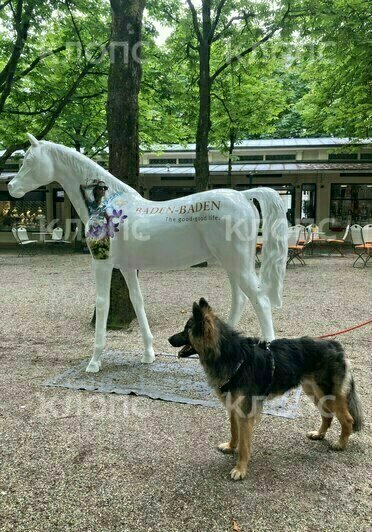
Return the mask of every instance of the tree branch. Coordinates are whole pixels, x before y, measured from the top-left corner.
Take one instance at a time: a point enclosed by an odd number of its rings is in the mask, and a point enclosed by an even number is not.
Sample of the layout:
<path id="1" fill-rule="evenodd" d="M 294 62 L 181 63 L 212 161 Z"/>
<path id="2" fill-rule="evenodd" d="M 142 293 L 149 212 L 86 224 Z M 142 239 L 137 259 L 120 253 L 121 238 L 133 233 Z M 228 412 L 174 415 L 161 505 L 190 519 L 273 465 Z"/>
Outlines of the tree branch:
<path id="1" fill-rule="evenodd" d="M 288 2 L 288 7 L 279 24 L 276 26 L 263 37 L 258 41 L 248 48 L 244 50 L 240 53 L 235 55 L 229 59 L 220 67 L 219 67 L 211 77 L 211 83 L 227 68 L 231 65 L 238 62 L 245 56 L 252 52 L 270 39 L 278 30 L 282 28 L 286 19 L 290 15 L 291 1 Z"/>
<path id="2" fill-rule="evenodd" d="M 17 34 L 11 55 L 6 65 L 0 74 L 0 88 L 1 92 L 0 101 L 0 113 L 2 112 L 5 103 L 11 91 L 12 85 L 13 87 L 15 73 L 28 37 L 28 32 L 30 25 L 33 7 L 29 5 L 26 7 L 23 18 L 23 0 L 18 0 L 15 15 L 15 25 Z"/>
<path id="3" fill-rule="evenodd" d="M 234 121 L 224 99 L 219 96 L 219 95 L 215 93 L 211 93 L 211 97 L 212 96 L 219 100 L 222 105 L 224 108 L 228 116 L 231 123 L 234 123 Z"/>
<path id="4" fill-rule="evenodd" d="M 96 93 L 87 95 L 78 95 L 74 96 L 75 101 L 76 100 L 83 99 L 92 99 L 99 96 L 106 94 L 107 94 L 107 89 L 104 89 Z"/>
<path id="5" fill-rule="evenodd" d="M 191 0 L 187 0 L 187 2 L 191 11 L 193 22 L 194 29 L 197 36 L 198 41 L 201 42 L 202 38 L 202 37 L 199 26 L 196 9 Z"/>
<path id="6" fill-rule="evenodd" d="M 219 4 L 218 4 L 214 21 L 212 24 L 211 30 L 211 34 L 210 37 L 212 43 L 214 39 L 214 37 L 215 31 L 218 25 L 221 15 L 223 9 L 225 5 L 227 0 L 220 0 Z"/>
<path id="7" fill-rule="evenodd" d="M 85 61 L 86 61 L 86 57 L 85 46 L 81 37 L 80 31 L 76 24 L 75 19 L 71 10 L 69 0 L 65 1 L 74 29 L 80 43 L 82 54 Z"/>
<path id="8" fill-rule="evenodd" d="M 66 50 L 66 45 L 65 45 L 60 46 L 60 47 L 48 52 L 46 52 L 42 54 L 36 58 L 34 60 L 26 69 L 16 76 L 14 77 L 14 81 L 18 81 L 20 79 L 24 77 L 37 67 L 37 65 L 44 59 L 52 55 L 55 55 L 62 51 Z"/>
<path id="9" fill-rule="evenodd" d="M 4 9 L 9 3 L 10 5 L 11 0 L 8 0 L 6 1 L 2 4 L 0 4 L 0 10 Z"/>
<path id="10" fill-rule="evenodd" d="M 4 114 L 8 114 L 24 116 L 34 116 L 50 112 L 53 108 L 53 105 L 49 107 L 49 108 L 36 111 L 21 111 L 13 109 L 9 109 L 5 108 L 3 109 Z"/>
<path id="11" fill-rule="evenodd" d="M 35 135 L 39 139 L 43 139 L 53 127 L 66 106 L 70 101 L 72 96 L 77 89 L 84 78 L 90 70 L 96 66 L 94 63 L 87 63 L 62 99 L 59 100 L 58 104 L 51 115 L 46 125 Z M 4 153 L 0 158 L 0 174 L 2 171 L 6 160 L 17 150 L 25 149 L 29 146 L 29 142 L 24 142 L 22 143 L 14 144 L 7 148 Z"/>
<path id="12" fill-rule="evenodd" d="M 229 21 L 223 28 L 220 32 L 213 37 L 212 42 L 215 42 L 220 39 L 227 30 L 233 23 L 234 22 L 238 20 L 245 20 L 247 25 L 249 16 L 250 17 L 256 17 L 255 13 L 244 13 L 243 15 L 237 16 L 232 17 Z"/>

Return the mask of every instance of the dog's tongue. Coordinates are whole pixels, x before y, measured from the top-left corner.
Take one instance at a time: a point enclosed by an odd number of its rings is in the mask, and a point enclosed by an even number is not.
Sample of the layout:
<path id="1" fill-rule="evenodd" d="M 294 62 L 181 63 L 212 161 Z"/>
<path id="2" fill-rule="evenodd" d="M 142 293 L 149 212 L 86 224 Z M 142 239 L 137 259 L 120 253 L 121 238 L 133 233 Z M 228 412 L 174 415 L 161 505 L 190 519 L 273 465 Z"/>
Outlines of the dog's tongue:
<path id="1" fill-rule="evenodd" d="M 192 346 L 188 345 L 185 345 L 178 353 L 178 357 L 180 357 L 181 358 L 191 356 L 189 355 L 193 354 L 193 350 Z"/>

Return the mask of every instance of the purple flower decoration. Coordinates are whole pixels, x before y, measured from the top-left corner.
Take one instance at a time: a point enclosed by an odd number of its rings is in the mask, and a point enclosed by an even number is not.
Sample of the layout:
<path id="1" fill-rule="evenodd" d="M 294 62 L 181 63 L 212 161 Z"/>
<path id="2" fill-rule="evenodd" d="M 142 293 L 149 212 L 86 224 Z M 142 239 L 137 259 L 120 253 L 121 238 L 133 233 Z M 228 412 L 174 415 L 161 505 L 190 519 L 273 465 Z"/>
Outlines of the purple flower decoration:
<path id="1" fill-rule="evenodd" d="M 106 232 L 109 237 L 113 238 L 115 233 L 119 231 L 119 227 L 118 229 L 119 224 L 114 222 L 113 219 L 113 217 L 109 217 L 107 220 L 106 225 Z"/>
<path id="2" fill-rule="evenodd" d="M 119 224 L 124 222 L 127 217 L 128 216 L 123 214 L 122 210 L 118 210 L 114 209 L 111 215 L 109 215 L 105 218 L 101 217 L 97 218 L 91 218 L 89 221 L 89 225 L 86 234 L 87 238 L 98 240 L 104 239 L 108 237 L 113 238 L 115 233 L 119 232 Z"/>
<path id="3" fill-rule="evenodd" d="M 113 208 L 112 215 L 109 217 L 113 219 L 115 223 L 123 223 L 124 221 L 127 217 L 128 216 L 124 215 L 122 210 L 118 210 L 114 209 Z"/>
<path id="4" fill-rule="evenodd" d="M 94 220 L 93 222 L 92 219 L 87 230 L 86 235 L 88 237 L 97 240 L 105 238 L 107 234 L 106 225 L 103 220 L 97 221 L 99 220 Z"/>

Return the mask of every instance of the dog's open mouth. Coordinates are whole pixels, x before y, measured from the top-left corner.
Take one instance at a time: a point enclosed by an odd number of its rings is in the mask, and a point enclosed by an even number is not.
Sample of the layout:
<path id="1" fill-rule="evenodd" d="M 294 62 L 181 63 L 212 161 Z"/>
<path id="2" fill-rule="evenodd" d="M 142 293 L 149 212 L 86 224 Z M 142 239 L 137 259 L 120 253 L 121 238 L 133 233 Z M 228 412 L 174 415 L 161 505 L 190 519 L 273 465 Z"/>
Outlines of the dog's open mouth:
<path id="1" fill-rule="evenodd" d="M 196 352 L 194 348 L 190 345 L 186 344 L 186 345 L 182 347 L 182 348 L 178 353 L 178 357 L 181 358 L 185 358 L 191 356 L 192 354 L 196 354 Z"/>

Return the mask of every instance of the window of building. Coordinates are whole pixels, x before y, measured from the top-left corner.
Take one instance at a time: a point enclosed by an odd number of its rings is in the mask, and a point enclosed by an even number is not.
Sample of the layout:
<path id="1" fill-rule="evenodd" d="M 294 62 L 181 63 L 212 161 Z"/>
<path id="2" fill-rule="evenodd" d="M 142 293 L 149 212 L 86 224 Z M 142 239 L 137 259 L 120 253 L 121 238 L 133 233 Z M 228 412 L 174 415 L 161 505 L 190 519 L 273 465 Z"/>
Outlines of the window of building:
<path id="1" fill-rule="evenodd" d="M 154 159 L 149 159 L 149 164 L 152 165 L 163 165 L 172 164 L 176 164 L 177 160 L 176 159 L 166 158 L 158 158 Z"/>
<path id="2" fill-rule="evenodd" d="M 263 161 L 263 155 L 239 155 L 238 158 L 239 161 Z"/>
<path id="3" fill-rule="evenodd" d="M 362 225 L 369 222 L 372 217 L 372 185 L 360 184 L 331 184 L 330 220 L 330 229 L 336 231 L 344 230 L 349 223 L 357 223 Z"/>
<path id="4" fill-rule="evenodd" d="M 330 153 L 327 158 L 331 161 L 345 161 L 358 160 L 358 154 L 356 153 Z"/>
<path id="5" fill-rule="evenodd" d="M 181 180 L 189 181 L 194 180 L 194 176 L 192 175 L 174 175 L 170 173 L 169 175 L 165 176 L 161 176 L 161 180 L 164 181 L 177 181 Z"/>
<path id="6" fill-rule="evenodd" d="M 46 216 L 46 194 L 45 190 L 38 190 L 27 193 L 23 198 L 17 199 L 13 198 L 7 191 L 0 191 L 0 231 L 9 231 L 14 226 L 23 225 L 27 228 L 38 228 L 40 225 L 40 218 Z"/>
<path id="7" fill-rule="evenodd" d="M 172 186 L 166 187 L 152 187 L 150 190 L 150 199 L 153 201 L 165 201 L 190 195 L 196 192 L 194 187 L 184 187 L 180 186 L 176 187 Z"/>
<path id="8" fill-rule="evenodd" d="M 315 223 L 316 209 L 316 184 L 303 184 L 301 194 L 301 223 L 305 225 Z"/>
<path id="9" fill-rule="evenodd" d="M 361 153 L 360 158 L 362 160 L 372 160 L 372 152 L 370 153 Z"/>
<path id="10" fill-rule="evenodd" d="M 296 154 L 267 154 L 265 158 L 266 158 L 266 161 L 285 161 L 296 160 Z"/>
<path id="11" fill-rule="evenodd" d="M 179 164 L 194 164 L 195 160 L 194 158 L 179 158 L 178 161 Z"/>

